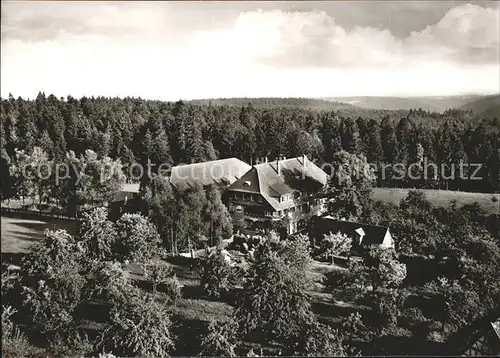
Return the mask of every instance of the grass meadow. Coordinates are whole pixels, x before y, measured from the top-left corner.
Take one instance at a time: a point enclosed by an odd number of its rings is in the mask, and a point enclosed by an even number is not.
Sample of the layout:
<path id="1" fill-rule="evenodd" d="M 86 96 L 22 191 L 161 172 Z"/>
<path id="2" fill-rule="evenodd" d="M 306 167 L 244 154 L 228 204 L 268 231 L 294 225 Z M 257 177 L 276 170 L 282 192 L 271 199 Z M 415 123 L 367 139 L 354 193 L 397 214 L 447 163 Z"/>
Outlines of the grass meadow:
<path id="1" fill-rule="evenodd" d="M 499 214 L 500 194 L 491 194 L 477 193 L 454 191 L 440 190 L 422 189 L 430 203 L 434 206 L 439 207 L 446 207 L 450 205 L 451 201 L 456 201 L 457 205 L 460 206 L 477 202 L 481 208 L 489 214 Z M 410 189 L 392 188 L 373 188 L 373 196 L 375 200 L 390 202 L 397 204 L 404 198 L 406 197 Z M 491 199 L 495 197 L 497 198 L 496 203 Z"/>

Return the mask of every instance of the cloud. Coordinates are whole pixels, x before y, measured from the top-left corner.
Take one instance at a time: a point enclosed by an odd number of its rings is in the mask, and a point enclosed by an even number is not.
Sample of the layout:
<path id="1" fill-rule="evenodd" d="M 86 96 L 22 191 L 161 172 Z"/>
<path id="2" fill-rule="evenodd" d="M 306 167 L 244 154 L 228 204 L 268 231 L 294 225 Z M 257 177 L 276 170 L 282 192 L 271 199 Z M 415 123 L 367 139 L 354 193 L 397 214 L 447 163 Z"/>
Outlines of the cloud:
<path id="1" fill-rule="evenodd" d="M 322 11 L 298 12 L 288 12 L 279 10 L 247 12 L 239 16 L 229 34 L 224 35 L 227 47 L 253 49 L 247 54 L 255 60 L 270 66 L 299 68 L 304 67 L 325 68 L 346 67 L 350 68 L 363 67 L 387 68 L 420 61 L 446 61 L 456 63 L 498 64 L 500 51 L 499 41 L 500 33 L 499 8 L 487 8 L 466 4 L 450 9 L 439 22 L 402 39 L 397 38 L 387 29 L 383 30 L 371 27 L 355 27 L 349 31 L 337 24 L 335 18 Z"/>
<path id="2" fill-rule="evenodd" d="M 161 31 L 165 26 L 167 20 L 158 4 L 99 2 L 90 4 L 83 2 L 7 2 L 4 6 L 2 17 L 2 40 L 18 40 L 34 42 L 53 40 L 64 34 L 80 36 L 92 35 L 111 36 L 129 36 L 137 33 L 150 34 Z"/>
<path id="3" fill-rule="evenodd" d="M 434 53 L 451 60 L 466 63 L 481 63 L 499 64 L 500 58 L 500 12 L 499 7 L 493 8 L 485 8 L 469 4 L 465 4 L 450 10 L 437 24 L 426 27 L 423 31 L 415 32 L 407 39 L 406 43 L 409 53 L 415 54 L 421 51 L 421 56 L 430 55 Z"/>

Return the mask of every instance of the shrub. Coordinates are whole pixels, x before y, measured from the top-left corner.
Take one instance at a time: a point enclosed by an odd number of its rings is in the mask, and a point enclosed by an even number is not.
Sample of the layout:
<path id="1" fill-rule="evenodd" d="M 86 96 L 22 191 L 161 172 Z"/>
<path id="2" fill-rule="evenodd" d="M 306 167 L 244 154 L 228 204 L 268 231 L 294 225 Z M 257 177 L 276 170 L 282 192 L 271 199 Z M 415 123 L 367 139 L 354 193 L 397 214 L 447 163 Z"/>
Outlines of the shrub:
<path id="1" fill-rule="evenodd" d="M 168 297 L 168 299 L 174 302 L 178 299 L 182 297 L 182 293 L 181 286 L 177 278 L 173 272 L 172 266 L 160 260 L 152 260 L 149 264 L 145 266 L 146 277 L 150 279 L 152 283 L 153 289 L 153 294 L 156 294 L 156 292 L 164 292 Z"/>
<path id="2" fill-rule="evenodd" d="M 4 305 L 12 305 L 19 308 L 19 295 L 22 289 L 20 283 L 20 278 L 17 272 L 4 271 L 1 275 L 1 300 Z"/>
<path id="3" fill-rule="evenodd" d="M 369 286 L 371 282 L 369 274 L 369 271 L 363 263 L 351 259 L 349 262 L 349 266 L 347 270 L 334 270 L 326 274 L 324 281 L 324 284 L 329 292 L 333 293 L 335 298 L 338 297 L 341 299 L 354 301 L 364 297 L 369 290 Z"/>
<path id="4" fill-rule="evenodd" d="M 405 320 L 406 320 L 411 324 L 422 323 L 427 321 L 426 317 L 423 315 L 422 310 L 416 307 L 412 307 L 408 309 L 404 313 Z"/>
<path id="5" fill-rule="evenodd" d="M 15 287 L 17 282 L 18 282 L 19 276 L 16 272 L 12 273 L 9 271 L 3 271 L 1 274 L 1 295 L 3 299 L 9 292 L 9 291 Z"/>
<path id="6" fill-rule="evenodd" d="M 328 326 L 321 324 L 316 321 L 312 321 L 311 323 L 304 325 L 299 336 L 294 341 L 292 345 L 293 355 L 306 356 L 345 356 L 346 354 L 342 342 L 342 337 L 337 330 L 331 330 Z"/>
<path id="7" fill-rule="evenodd" d="M 436 321 L 432 321 L 429 325 L 429 330 L 435 331 L 436 330 L 442 330 L 443 326 L 444 325 L 440 322 Z"/>
<path id="8" fill-rule="evenodd" d="M 351 313 L 348 317 L 343 320 L 342 325 L 342 330 L 345 335 L 350 335 L 359 339 L 370 340 L 372 337 L 371 331 L 367 328 L 363 321 L 362 315 L 358 312 L 354 312 L 356 313 Z"/>
<path id="9" fill-rule="evenodd" d="M 158 289 L 159 285 L 166 283 L 167 279 L 173 275 L 171 266 L 167 264 L 160 260 L 153 260 L 145 266 L 146 275 L 145 276 L 151 280 L 153 289 L 153 293 L 156 293 L 157 289 Z"/>
<path id="10" fill-rule="evenodd" d="M 171 277 L 167 278 L 163 285 L 164 289 L 164 293 L 168 296 L 169 300 L 173 301 L 174 302 L 181 298 L 182 296 L 182 290 L 181 285 L 179 281 L 176 276 Z"/>
<path id="11" fill-rule="evenodd" d="M 41 357 L 43 356 L 41 350 L 31 345 L 26 337 L 12 321 L 11 318 L 16 312 L 11 306 L 2 307 L 1 325 L 2 323 L 2 358 L 17 358 L 21 357 L 30 358 Z"/>
<path id="12" fill-rule="evenodd" d="M 207 356 L 236 356 L 235 352 L 236 342 L 236 327 L 230 323 L 219 323 L 213 320 L 209 322 L 208 331 L 201 343 L 201 350 L 200 355 Z"/>
<path id="13" fill-rule="evenodd" d="M 383 333 L 388 329 L 390 330 L 395 328 L 398 322 L 398 319 L 401 315 L 401 306 L 403 308 L 406 297 L 406 293 L 395 289 L 388 289 L 386 290 L 373 292 L 372 297 L 372 305 L 374 313 L 378 316 L 378 325 L 379 333 Z"/>
<path id="14" fill-rule="evenodd" d="M 63 335 L 57 335 L 52 341 L 51 339 L 49 350 L 52 355 L 56 357 L 72 358 L 73 357 L 83 357 L 88 356 L 92 354 L 94 349 L 93 344 L 88 338 L 85 334 L 78 333 L 75 329 Z"/>
<path id="15" fill-rule="evenodd" d="M 379 280 L 379 284 L 385 287 L 399 287 L 402 283 L 406 277 L 407 273 L 406 265 L 397 261 L 393 258 L 387 256 L 382 258 L 377 270 L 377 276 Z"/>
<path id="16" fill-rule="evenodd" d="M 431 331 L 426 338 L 428 341 L 432 342 L 436 342 L 443 343 L 444 341 L 443 336 L 440 332 L 432 331 Z"/>
<path id="17" fill-rule="evenodd" d="M 94 265 L 87 278 L 87 294 L 94 299 L 100 300 L 116 304 L 122 303 L 139 296 L 140 290 L 131 283 L 130 274 L 123 269 L 122 265 L 118 262 L 94 262 Z"/>

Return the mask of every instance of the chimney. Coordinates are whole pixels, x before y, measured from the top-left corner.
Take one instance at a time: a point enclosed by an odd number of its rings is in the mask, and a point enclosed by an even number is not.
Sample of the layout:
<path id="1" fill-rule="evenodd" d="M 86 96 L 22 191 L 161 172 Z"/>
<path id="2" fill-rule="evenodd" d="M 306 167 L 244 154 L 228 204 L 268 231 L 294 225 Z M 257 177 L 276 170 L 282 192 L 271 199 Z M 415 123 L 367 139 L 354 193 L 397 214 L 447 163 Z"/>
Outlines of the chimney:
<path id="1" fill-rule="evenodd" d="M 305 166 L 306 168 L 306 163 L 307 157 L 304 153 L 303 156 L 303 164 L 302 162 L 304 168 Z"/>
<path id="2" fill-rule="evenodd" d="M 277 160 L 277 174 L 280 175 L 281 175 L 281 156 L 279 156 L 279 158 Z"/>
<path id="3" fill-rule="evenodd" d="M 266 155 L 265 159 L 265 163 L 268 163 L 268 158 Z"/>

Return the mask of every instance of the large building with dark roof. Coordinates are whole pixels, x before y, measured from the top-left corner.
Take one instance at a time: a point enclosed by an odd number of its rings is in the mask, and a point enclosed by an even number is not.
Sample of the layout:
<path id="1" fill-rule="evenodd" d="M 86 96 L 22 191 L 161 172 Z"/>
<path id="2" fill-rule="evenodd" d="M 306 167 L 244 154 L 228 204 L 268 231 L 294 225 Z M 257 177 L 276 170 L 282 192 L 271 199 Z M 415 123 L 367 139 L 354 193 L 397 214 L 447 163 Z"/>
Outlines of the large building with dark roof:
<path id="1" fill-rule="evenodd" d="M 297 219 L 301 213 L 311 213 L 311 210 L 321 211 L 322 200 L 312 199 L 310 195 L 319 191 L 327 182 L 327 174 L 304 155 L 300 157 L 286 159 L 281 157 L 274 161 L 257 164 L 252 166 L 236 158 L 230 158 L 206 162 L 175 166 L 171 170 L 169 180 L 173 187 L 181 192 L 199 185 L 205 188 L 215 184 L 223 193 L 224 201 L 227 205 L 230 212 L 251 222 L 279 221 L 286 218 L 288 223 L 287 233 L 294 233 L 297 229 Z M 121 207 L 129 199 L 138 195 L 139 189 L 139 184 L 126 184 L 121 190 L 117 192 L 113 201 L 116 207 Z"/>
<path id="2" fill-rule="evenodd" d="M 275 161 L 258 164 L 253 166 L 238 180 L 228 187 L 225 193 L 225 199 L 228 204 L 230 212 L 241 212 L 247 221 L 281 220 L 288 217 L 288 233 L 294 233 L 297 228 L 297 220 L 294 220 L 298 213 L 302 213 L 310 209 L 311 204 L 322 204 L 318 202 L 312 203 L 309 195 L 319 191 L 327 182 L 327 174 L 304 155 L 296 158 L 279 158 Z"/>

